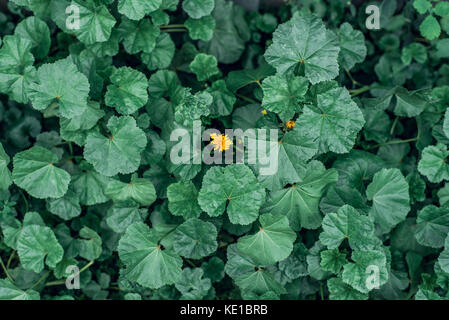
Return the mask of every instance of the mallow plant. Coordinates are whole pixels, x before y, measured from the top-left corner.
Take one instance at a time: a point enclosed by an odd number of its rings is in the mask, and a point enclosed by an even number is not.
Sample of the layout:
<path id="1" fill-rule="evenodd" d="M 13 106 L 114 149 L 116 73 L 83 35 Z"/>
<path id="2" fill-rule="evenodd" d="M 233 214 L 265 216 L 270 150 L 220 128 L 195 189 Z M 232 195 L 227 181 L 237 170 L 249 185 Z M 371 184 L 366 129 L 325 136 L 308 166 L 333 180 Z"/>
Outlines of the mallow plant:
<path id="1" fill-rule="evenodd" d="M 290 0 L 275 8 L 262 3 L 258 11 L 248 11 L 229 0 L 9 0 L 0 15 L 0 299 L 86 300 L 91 299 L 163 300 L 258 299 L 445 299 L 449 297 L 449 118 L 449 2 L 418 0 L 351 1 L 345 0 Z"/>

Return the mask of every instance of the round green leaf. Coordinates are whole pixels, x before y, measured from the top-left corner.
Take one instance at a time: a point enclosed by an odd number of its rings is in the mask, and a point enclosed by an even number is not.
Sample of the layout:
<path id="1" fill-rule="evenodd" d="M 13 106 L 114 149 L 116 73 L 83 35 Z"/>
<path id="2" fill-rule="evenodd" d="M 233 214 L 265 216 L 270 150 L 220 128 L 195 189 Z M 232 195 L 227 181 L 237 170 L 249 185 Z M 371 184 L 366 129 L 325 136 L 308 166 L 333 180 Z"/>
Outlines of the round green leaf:
<path id="1" fill-rule="evenodd" d="M 439 248 L 443 247 L 445 239 L 449 232 L 449 208 L 443 207 L 439 208 L 433 205 L 428 205 L 418 212 L 418 216 L 416 221 L 417 225 L 415 232 L 415 237 L 419 244 L 430 247 L 435 248 Z"/>
<path id="2" fill-rule="evenodd" d="M 251 170 L 246 165 L 240 165 L 234 164 L 224 167 L 212 167 L 206 173 L 203 179 L 202 187 L 199 193 L 198 202 L 202 209 L 207 212 L 210 216 L 215 217 L 221 215 L 225 210 L 227 205 L 227 211 L 229 218 L 232 223 L 246 225 L 251 223 L 257 219 L 260 207 L 265 202 L 265 190 L 260 185 Z"/>
<path id="3" fill-rule="evenodd" d="M 214 30 L 216 26 L 216 20 L 211 16 L 204 16 L 203 18 L 197 19 L 190 18 L 186 20 L 184 24 L 186 28 L 187 28 L 189 32 L 189 36 L 194 40 L 198 40 L 209 41 L 212 39 Z"/>
<path id="4" fill-rule="evenodd" d="M 301 104 L 308 89 L 308 81 L 303 77 L 290 77 L 275 75 L 266 78 L 262 83 L 262 88 L 264 95 L 262 103 L 262 107 L 279 115 L 282 121 L 286 122 L 292 119 L 295 113 L 300 111 L 302 106 Z"/>
<path id="5" fill-rule="evenodd" d="M 173 215 L 185 217 L 183 219 L 198 218 L 202 211 L 199 205 L 197 200 L 198 196 L 198 192 L 194 184 L 190 181 L 179 181 L 168 186 L 167 190 L 168 204 L 168 209 Z"/>
<path id="6" fill-rule="evenodd" d="M 248 235 L 239 239 L 237 247 L 239 251 L 251 257 L 260 264 L 269 265 L 279 261 L 283 260 L 289 256 L 293 249 L 293 243 L 296 238 L 296 234 L 291 230 L 287 217 L 275 216 L 271 214 L 264 214 L 259 217 L 260 225 L 259 231 L 253 235 Z"/>
<path id="7" fill-rule="evenodd" d="M 47 207 L 50 212 L 56 215 L 65 220 L 70 220 L 80 215 L 81 213 L 81 207 L 79 203 L 79 196 L 75 193 L 70 188 L 62 198 L 56 199 L 47 200 Z"/>
<path id="8" fill-rule="evenodd" d="M 119 242 L 118 249 L 119 257 L 126 267 L 124 271 L 124 275 L 128 280 L 136 282 L 143 286 L 155 289 L 178 282 L 181 276 L 182 259 L 176 254 L 169 250 L 162 249 L 158 243 L 156 235 L 154 231 L 149 229 L 145 224 L 138 222 L 128 227 L 126 232 Z"/>
<path id="9" fill-rule="evenodd" d="M 187 258 L 198 259 L 208 256 L 217 250 L 218 246 L 217 239 L 217 231 L 215 227 L 212 223 L 203 221 L 197 218 L 191 218 L 176 228 L 174 235 L 174 239 L 173 248 L 175 252 L 182 256 Z"/>
<path id="10" fill-rule="evenodd" d="M 40 59 L 44 58 L 48 54 L 50 47 L 51 43 L 50 34 L 50 30 L 45 22 L 38 18 L 33 16 L 31 16 L 21 21 L 16 27 L 14 33 L 20 36 L 21 38 L 29 40 L 32 42 L 33 46 L 32 52 L 33 52 L 36 58 Z"/>
<path id="11" fill-rule="evenodd" d="M 373 201 L 372 207 L 369 213 L 382 230 L 389 231 L 399 223 L 404 221 L 410 209 L 410 205 L 409 186 L 399 169 L 383 169 L 375 174 L 372 182 L 367 188 L 366 193 L 367 199 Z"/>
<path id="12" fill-rule="evenodd" d="M 297 120 L 296 125 L 306 132 L 311 138 L 319 140 L 319 149 L 321 153 L 331 151 L 337 153 L 346 153 L 350 151 L 354 145 L 357 134 L 362 128 L 365 123 L 363 115 L 356 103 L 352 101 L 348 91 L 344 88 L 335 88 L 317 96 L 317 106 L 305 106 L 303 114 Z"/>
<path id="13" fill-rule="evenodd" d="M 120 13 L 133 20 L 140 20 L 146 15 L 152 12 L 157 10 L 162 4 L 163 0 L 119 0 L 117 6 L 119 13 Z"/>
<path id="14" fill-rule="evenodd" d="M 190 69 L 197 77 L 198 81 L 203 81 L 207 80 L 220 72 L 217 66 L 217 60 L 214 56 L 201 53 L 196 55 L 194 59 L 190 65 Z"/>
<path id="15" fill-rule="evenodd" d="M 71 178 L 69 173 L 55 166 L 58 161 L 58 157 L 50 151 L 40 146 L 35 146 L 27 150 L 16 154 L 13 160 L 14 169 L 13 170 L 13 179 L 15 184 L 21 188 L 26 190 L 32 196 L 40 199 L 49 198 L 61 198 L 67 191 Z"/>
<path id="16" fill-rule="evenodd" d="M 344 205 L 335 213 L 329 213 L 324 217 L 322 225 L 323 231 L 319 237 L 321 243 L 331 249 L 338 248 L 345 239 L 348 239 L 350 247 L 355 250 L 364 250 L 371 249 L 379 243 L 378 239 L 374 235 L 374 226 L 373 222 L 369 217 L 362 215 L 355 209 L 348 205 Z"/>
<path id="17" fill-rule="evenodd" d="M 108 138 L 99 133 L 95 132 L 88 135 L 84 151 L 85 159 L 94 166 L 97 171 L 106 176 L 113 176 L 119 173 L 125 174 L 134 172 L 138 169 L 141 158 L 140 154 L 144 149 L 147 143 L 146 137 L 143 131 L 137 127 L 136 122 L 132 117 L 128 116 L 116 117 L 114 116 L 109 119 L 107 126 L 112 136 Z"/>
<path id="18" fill-rule="evenodd" d="M 57 263 L 62 260 L 64 251 L 50 228 L 38 225 L 30 225 L 23 228 L 17 240 L 17 251 L 23 268 L 27 270 L 32 270 L 37 273 L 41 272 L 44 268 L 44 262 L 51 268 L 55 268 Z"/>
<path id="19" fill-rule="evenodd" d="M 59 112 L 63 117 L 68 118 L 79 116 L 86 110 L 87 100 L 90 88 L 88 80 L 84 74 L 80 73 L 74 63 L 68 59 L 63 60 L 59 60 L 51 64 L 45 64 L 40 67 L 37 72 L 37 82 L 30 83 L 29 93 L 29 97 L 34 108 L 38 110 L 43 111 L 55 103 L 59 108 Z"/>
<path id="20" fill-rule="evenodd" d="M 144 74 L 138 71 L 128 67 L 121 67 L 123 68 L 115 69 L 110 78 L 112 84 L 107 87 L 107 91 L 105 97 L 105 101 L 108 106 L 113 107 L 117 110 L 117 112 L 123 115 L 128 115 L 135 112 L 146 104 L 148 100 L 148 95 L 147 91 L 148 85 L 148 81 Z"/>
<path id="21" fill-rule="evenodd" d="M 338 37 L 340 45 L 341 50 L 339 54 L 339 62 L 341 66 L 345 69 L 349 70 L 353 68 L 356 64 L 364 61 L 367 54 L 367 49 L 365 43 L 365 39 L 362 31 L 354 30 L 350 23 L 345 22 L 341 25 L 338 33 Z"/>
<path id="22" fill-rule="evenodd" d="M 446 146 L 442 144 L 438 144 L 435 146 L 429 146 L 425 148 L 422 152 L 421 158 L 418 164 L 418 170 L 420 173 L 428 178 L 430 182 L 438 183 L 444 180 L 449 180 L 449 166 L 447 160 L 449 153 Z"/>
<path id="23" fill-rule="evenodd" d="M 266 51 L 264 56 L 267 62 L 273 66 L 281 74 L 292 73 L 298 69 L 298 64 L 304 68 L 306 78 L 313 84 L 323 81 L 335 79 L 339 72 L 338 61 L 337 61 L 340 49 L 338 45 L 338 39 L 334 33 L 326 29 L 321 19 L 309 13 L 300 12 L 302 13 L 295 13 L 291 19 L 287 22 L 279 25 L 273 35 L 273 42 Z"/>
<path id="24" fill-rule="evenodd" d="M 110 37 L 112 29 L 116 23 L 115 18 L 110 13 L 105 5 L 99 5 L 93 0 L 82 1 L 80 0 L 73 0 L 71 3 L 79 8 L 79 29 L 74 29 L 73 32 L 79 40 L 87 45 L 93 44 L 97 42 L 106 42 Z"/>
<path id="25" fill-rule="evenodd" d="M 113 200 L 118 202 L 120 201 L 133 200 L 140 204 L 144 206 L 150 206 L 156 199 L 156 192 L 154 186 L 150 180 L 141 178 L 137 178 L 136 176 L 133 176 L 130 182 L 126 183 L 118 180 L 112 180 L 107 186 L 105 191 L 105 195 L 109 197 Z"/>
<path id="26" fill-rule="evenodd" d="M 182 7 L 185 12 L 191 17 L 195 19 L 198 19 L 202 17 L 206 16 L 210 14 L 214 8 L 215 4 L 214 0 L 184 0 L 182 3 Z"/>
<path id="27" fill-rule="evenodd" d="M 175 53 L 175 45 L 171 38 L 169 34 L 163 33 L 157 38 L 155 47 L 151 53 L 142 53 L 142 62 L 146 64 L 147 68 L 150 70 L 164 69 L 169 67 L 171 63 Z"/>

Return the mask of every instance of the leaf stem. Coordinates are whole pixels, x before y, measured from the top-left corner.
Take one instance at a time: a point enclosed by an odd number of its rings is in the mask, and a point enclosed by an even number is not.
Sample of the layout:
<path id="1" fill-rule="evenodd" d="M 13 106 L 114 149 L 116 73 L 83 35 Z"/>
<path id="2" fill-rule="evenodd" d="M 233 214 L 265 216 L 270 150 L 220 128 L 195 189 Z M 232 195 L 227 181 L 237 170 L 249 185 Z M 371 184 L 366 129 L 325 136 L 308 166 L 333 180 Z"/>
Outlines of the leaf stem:
<path id="1" fill-rule="evenodd" d="M 161 29 L 168 28 L 185 28 L 185 25 L 183 24 L 170 24 L 166 25 L 161 25 L 160 27 Z"/>
<path id="2" fill-rule="evenodd" d="M 186 258 L 185 257 L 186 262 L 191 266 L 194 268 L 198 267 L 190 260 Z"/>
<path id="3" fill-rule="evenodd" d="M 5 266 L 1 257 L 0 258 L 0 264 L 2 268 L 8 279 L 12 282 L 14 282 L 13 278 L 12 278 L 7 270 L 6 266 Z"/>
<path id="4" fill-rule="evenodd" d="M 25 205 L 25 213 L 29 211 L 29 206 L 28 201 L 22 191 L 22 190 L 19 189 L 19 193 L 20 193 L 22 198 L 23 198 Z"/>
<path id="5" fill-rule="evenodd" d="M 373 149 L 384 146 L 389 145 L 400 144 L 405 143 L 414 142 L 418 140 L 418 137 L 414 137 L 416 138 L 412 138 L 403 140 L 394 140 L 379 144 L 372 146 L 371 146 L 367 149 Z"/>
<path id="6" fill-rule="evenodd" d="M 33 289 L 41 283 L 43 279 L 47 277 L 50 273 L 50 271 L 48 271 L 43 275 L 42 275 L 38 281 L 33 285 L 32 286 L 29 290 L 32 290 Z"/>
<path id="7" fill-rule="evenodd" d="M 161 32 L 169 32 L 167 33 L 172 32 L 187 32 L 187 29 L 161 29 Z"/>
<path id="8" fill-rule="evenodd" d="M 88 269 L 91 265 L 93 265 L 95 261 L 93 260 L 88 263 L 82 268 L 79 271 L 79 272 L 72 276 L 75 277 L 79 275 L 84 271 Z M 64 280 L 61 280 L 57 281 L 47 282 L 45 286 L 53 286 L 65 284 L 67 282 Z"/>
<path id="9" fill-rule="evenodd" d="M 399 119 L 399 115 L 398 117 L 397 115 L 394 121 L 390 130 L 390 135 L 393 135 L 395 129 Z"/>
<path id="10" fill-rule="evenodd" d="M 6 266 L 7 270 L 10 266 L 12 261 L 15 256 L 16 252 L 14 249 L 10 256 L 7 262 Z"/>
<path id="11" fill-rule="evenodd" d="M 353 78 L 353 77 L 348 69 L 345 69 L 346 72 L 353 85 L 353 86 L 358 85 L 360 84 Z"/>
<path id="12" fill-rule="evenodd" d="M 258 103 L 257 101 L 253 99 L 240 94 L 234 94 L 241 99 L 250 103 Z"/>
<path id="13" fill-rule="evenodd" d="M 375 86 L 364 86 L 364 87 L 354 90 L 349 90 L 349 93 L 350 91 L 352 97 L 356 96 L 371 90 L 374 89 L 379 88 L 381 87 Z"/>

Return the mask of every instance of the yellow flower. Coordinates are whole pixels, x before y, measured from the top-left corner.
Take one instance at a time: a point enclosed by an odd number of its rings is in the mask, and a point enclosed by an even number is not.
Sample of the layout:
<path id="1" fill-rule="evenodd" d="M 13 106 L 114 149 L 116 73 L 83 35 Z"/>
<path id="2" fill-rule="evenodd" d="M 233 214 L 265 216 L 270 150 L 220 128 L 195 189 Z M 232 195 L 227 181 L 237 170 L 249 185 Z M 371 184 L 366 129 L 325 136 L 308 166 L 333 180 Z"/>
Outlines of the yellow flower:
<path id="1" fill-rule="evenodd" d="M 295 121 L 291 120 L 287 122 L 286 121 L 286 125 L 285 123 L 287 129 L 293 129 L 295 126 Z"/>
<path id="2" fill-rule="evenodd" d="M 212 140 L 211 143 L 212 144 L 214 145 L 214 150 L 218 150 L 221 152 L 224 150 L 228 150 L 233 143 L 229 138 L 228 136 L 223 134 L 221 135 L 215 134 L 215 133 L 210 136 Z"/>
<path id="3" fill-rule="evenodd" d="M 260 112 L 264 115 L 268 114 L 266 113 L 268 112 L 264 109 Z"/>

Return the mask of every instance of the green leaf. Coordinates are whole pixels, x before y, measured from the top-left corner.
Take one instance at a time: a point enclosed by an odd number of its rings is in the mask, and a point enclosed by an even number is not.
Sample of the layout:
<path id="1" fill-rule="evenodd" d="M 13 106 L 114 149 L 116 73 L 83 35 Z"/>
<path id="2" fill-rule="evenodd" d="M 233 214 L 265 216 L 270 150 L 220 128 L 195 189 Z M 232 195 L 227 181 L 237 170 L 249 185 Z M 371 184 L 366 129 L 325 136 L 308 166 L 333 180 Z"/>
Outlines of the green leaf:
<path id="1" fill-rule="evenodd" d="M 240 276 L 235 279 L 235 283 L 239 286 L 242 292 L 249 293 L 260 294 L 264 294 L 270 291 L 274 292 L 278 294 L 283 294 L 287 292 L 284 287 L 276 281 L 273 275 L 264 269 L 258 268 L 257 270 L 253 270 L 253 272 L 247 273 Z"/>
<path id="2" fill-rule="evenodd" d="M 262 83 L 262 88 L 264 95 L 262 103 L 262 106 L 268 110 L 279 114 L 282 121 L 286 122 L 292 119 L 295 113 L 301 111 L 302 107 L 301 101 L 304 101 L 304 97 L 308 89 L 308 81 L 303 77 L 290 77 L 275 75 L 266 78 Z"/>
<path id="3" fill-rule="evenodd" d="M 114 71 L 110 78 L 112 84 L 107 87 L 107 91 L 105 97 L 105 101 L 108 106 L 113 107 L 117 110 L 117 112 L 123 115 L 128 115 L 135 112 L 146 104 L 148 100 L 147 87 L 148 89 L 147 79 L 143 73 L 128 67 L 123 67 L 114 70 Z"/>
<path id="4" fill-rule="evenodd" d="M 88 130 L 92 128 L 97 124 L 98 120 L 102 118 L 106 114 L 101 108 L 99 103 L 94 101 L 88 101 L 87 107 L 81 115 L 68 119 L 61 117 L 60 122 L 61 126 L 66 130 L 69 131 Z"/>
<path id="5" fill-rule="evenodd" d="M 52 213 L 56 215 L 65 220 L 70 220 L 77 217 L 81 214 L 81 207 L 79 201 L 79 196 L 73 191 L 70 188 L 62 198 L 47 200 L 47 209 Z"/>
<path id="6" fill-rule="evenodd" d="M 16 27 L 14 33 L 18 35 L 22 38 L 31 41 L 33 46 L 32 51 L 36 58 L 41 59 L 47 56 L 51 45 L 50 30 L 46 23 L 37 17 L 31 16 L 21 21 Z"/>
<path id="7" fill-rule="evenodd" d="M 421 35 L 429 40 L 433 40 L 439 37 L 441 33 L 441 28 L 439 23 L 436 18 L 431 15 L 428 15 L 421 24 L 419 28 Z"/>
<path id="8" fill-rule="evenodd" d="M 259 217 L 260 224 L 259 231 L 253 235 L 249 235 L 239 238 L 237 246 L 239 251 L 251 257 L 260 264 L 269 265 L 279 261 L 282 261 L 290 255 L 293 249 L 293 244 L 296 238 L 296 234 L 291 230 L 287 217 L 275 216 L 271 214 L 264 214 Z"/>
<path id="9" fill-rule="evenodd" d="M 84 239 L 77 239 L 77 244 L 79 248 L 79 255 L 83 258 L 91 261 L 99 258 L 102 252 L 102 240 L 100 236 L 93 230 L 87 227 L 83 227 L 80 231 L 79 236 Z"/>
<path id="10" fill-rule="evenodd" d="M 303 173 L 300 174 L 297 182 L 290 187 L 276 191 L 271 192 L 266 202 L 263 207 L 262 212 L 269 212 L 276 215 L 287 216 L 291 226 L 296 232 L 302 228 L 311 229 L 315 229 L 319 227 L 321 223 L 322 217 L 319 210 L 319 203 L 326 187 L 331 183 L 336 182 L 338 176 L 336 171 L 332 169 L 326 170 L 322 163 L 315 161 L 311 161 L 307 166 Z"/>
<path id="11" fill-rule="evenodd" d="M 22 290 L 17 287 L 7 279 L 0 279 L 0 300 L 40 300 L 40 296 L 38 292 L 35 291 L 30 289 L 26 291 Z"/>
<path id="12" fill-rule="evenodd" d="M 413 5 L 413 7 L 417 10 L 419 14 L 423 14 L 432 9 L 432 5 L 430 1 L 426 0 L 414 0 Z"/>
<path id="13" fill-rule="evenodd" d="M 45 226 L 34 225 L 24 226 L 17 240 L 17 251 L 23 268 L 27 270 L 32 270 L 38 273 L 44 269 L 44 263 L 51 268 L 55 268 L 57 263 L 62 260 L 64 252 L 63 248 L 62 248 L 51 229 Z"/>
<path id="14" fill-rule="evenodd" d="M 28 101 L 28 95 L 27 90 L 30 84 L 36 77 L 36 71 L 33 66 L 34 58 L 30 51 L 32 47 L 32 42 L 18 35 L 6 36 L 3 39 L 3 45 L 0 49 L 0 92 L 10 95 L 11 98 L 19 102 L 24 103 Z"/>
<path id="15" fill-rule="evenodd" d="M 154 231 L 149 229 L 145 224 L 138 222 L 129 226 L 126 232 L 120 240 L 118 247 L 118 251 L 120 259 L 127 267 L 124 271 L 124 275 L 128 280 L 136 282 L 145 287 L 155 289 L 178 282 L 181 276 L 182 259 L 176 254 L 169 250 L 163 250 L 158 244 L 157 237 Z"/>
<path id="16" fill-rule="evenodd" d="M 151 23 L 148 19 L 144 19 L 138 22 L 130 20 L 124 18 L 121 23 L 117 30 L 119 34 L 126 52 L 130 54 L 134 54 L 138 53 L 142 51 L 146 53 L 151 53 L 155 48 L 157 39 L 160 34 L 160 29 L 156 26 Z"/>
<path id="17" fill-rule="evenodd" d="M 215 19 L 211 16 L 208 15 L 201 18 L 197 19 L 190 18 L 186 20 L 184 24 L 186 28 L 187 28 L 189 32 L 189 36 L 194 40 L 198 40 L 209 41 L 212 39 L 215 27 L 216 27 L 216 23 Z"/>
<path id="18" fill-rule="evenodd" d="M 220 216 L 226 210 L 230 220 L 233 224 L 248 225 L 257 219 L 260 207 L 265 202 L 265 189 L 261 187 L 253 173 L 247 166 L 243 165 L 234 164 L 224 167 L 212 167 L 206 173 L 203 179 L 202 187 L 199 193 L 198 202 L 202 209 L 212 217 Z"/>
<path id="19" fill-rule="evenodd" d="M 325 214 L 333 212 L 337 212 L 338 209 L 344 205 L 347 204 L 351 206 L 361 212 L 367 212 L 371 209 L 366 203 L 366 199 L 361 195 L 359 191 L 353 188 L 343 184 L 337 184 L 329 187 L 325 196 L 321 199 L 320 204 L 320 210 Z"/>
<path id="20" fill-rule="evenodd" d="M 444 17 L 449 16 L 449 4 L 445 2 L 438 2 L 434 8 L 432 12 L 439 16 Z"/>
<path id="21" fill-rule="evenodd" d="M 85 110 L 87 105 L 87 99 L 90 88 L 88 80 L 84 74 L 80 73 L 74 63 L 68 59 L 59 60 L 51 64 L 44 64 L 40 66 L 37 72 L 37 81 L 30 84 L 28 95 L 34 108 L 43 112 L 46 109 L 54 105 L 58 106 L 60 115 L 66 118 L 72 118 L 76 116 L 80 116 Z"/>
<path id="22" fill-rule="evenodd" d="M 113 176 L 118 173 L 127 174 L 136 171 L 139 166 L 141 158 L 140 154 L 144 149 L 147 143 L 146 137 L 143 131 L 137 127 L 136 122 L 132 117 L 128 116 L 117 117 L 113 116 L 108 121 L 107 126 L 110 131 L 111 136 L 108 138 L 99 133 L 95 132 L 88 135 L 84 151 L 84 156 L 87 161 L 93 165 L 98 172 L 106 176 Z"/>
<path id="23" fill-rule="evenodd" d="M 140 20 L 146 15 L 152 12 L 157 10 L 162 4 L 162 0 L 119 0 L 117 8 L 120 13 L 133 20 Z"/>
<path id="24" fill-rule="evenodd" d="M 412 43 L 402 49 L 402 53 L 401 58 L 402 62 L 406 65 L 409 65 L 412 61 L 413 58 L 416 62 L 423 64 L 427 61 L 427 50 L 425 46 L 419 43 Z"/>
<path id="25" fill-rule="evenodd" d="M 295 13 L 291 19 L 287 22 L 279 25 L 273 35 L 273 42 L 266 51 L 264 56 L 267 62 L 273 66 L 281 74 L 291 74 L 296 71 L 298 67 L 303 68 L 307 79 L 313 84 L 323 81 L 334 79 L 338 75 L 339 69 L 337 61 L 340 49 L 338 45 L 338 39 L 334 33 L 326 29 L 323 22 L 317 17 L 309 13 L 304 13 Z"/>
<path id="26" fill-rule="evenodd" d="M 183 268 L 180 280 L 175 284 L 176 289 L 182 294 L 181 299 L 184 300 L 199 300 L 205 297 L 211 287 L 211 283 L 210 279 L 204 278 L 204 271 L 200 268 L 190 269 L 192 268 Z"/>
<path id="27" fill-rule="evenodd" d="M 194 184 L 190 181 L 179 181 L 168 186 L 167 191 L 168 204 L 168 208 L 171 213 L 176 216 L 182 216 L 184 219 L 197 218 L 199 217 L 202 211 L 199 205 L 197 200 L 198 196 L 198 192 Z"/>
<path id="28" fill-rule="evenodd" d="M 223 260 L 215 256 L 211 258 L 206 262 L 202 262 L 201 269 L 203 269 L 205 276 L 211 280 L 213 282 L 218 282 L 222 280 L 224 278 L 225 274 L 224 268 L 225 264 L 224 264 Z"/>
<path id="29" fill-rule="evenodd" d="M 362 128 L 365 123 L 362 113 L 358 107 L 352 100 L 348 92 L 345 88 L 335 88 L 317 96 L 317 106 L 305 106 L 303 114 L 297 120 L 296 125 L 306 132 L 311 138 L 319 140 L 319 149 L 321 153 L 331 151 L 337 153 L 346 153 L 350 151 L 354 145 L 357 134 Z"/>
<path id="30" fill-rule="evenodd" d="M 42 147 L 35 146 L 27 150 L 19 153 L 14 156 L 13 163 L 14 167 L 13 172 L 13 179 L 15 184 L 26 191 L 31 195 L 36 198 L 42 199 L 47 198 L 61 198 L 67 191 L 71 178 L 69 173 L 62 169 L 56 167 L 55 165 L 58 161 L 58 157 L 50 151 Z"/>
<path id="31" fill-rule="evenodd" d="M 446 237 L 449 232 L 449 208 L 443 207 L 439 208 L 433 205 L 428 205 L 418 212 L 418 216 L 416 221 L 417 225 L 415 233 L 415 237 L 419 244 L 430 247 L 435 248 L 439 248 L 443 247 L 444 243 Z"/>
<path id="32" fill-rule="evenodd" d="M 351 150 L 350 153 L 341 157 L 334 162 L 333 167 L 338 170 L 339 176 L 339 182 L 348 186 L 355 188 L 360 191 L 364 191 L 364 181 L 371 180 L 375 173 L 382 169 L 383 165 L 383 161 L 376 155 L 360 150 Z"/>
<path id="33" fill-rule="evenodd" d="M 182 7 L 183 9 L 191 18 L 198 19 L 202 17 L 206 16 L 210 14 L 214 8 L 215 4 L 214 0 L 186 0 L 182 2 Z"/>
<path id="34" fill-rule="evenodd" d="M 124 202 L 119 202 L 114 204 L 107 212 L 106 219 L 105 219 L 107 224 L 114 232 L 121 233 L 125 232 L 128 227 L 135 222 L 143 222 L 148 213 L 147 209 L 139 209 L 139 205 L 133 201 L 128 201 Z"/>
<path id="35" fill-rule="evenodd" d="M 11 173 L 8 168 L 8 163 L 9 165 L 10 160 L 9 156 L 6 153 L 4 149 L 2 144 L 0 142 L 0 190 L 7 190 L 12 183 L 12 180 Z"/>
<path id="36" fill-rule="evenodd" d="M 209 41 L 199 41 L 199 47 L 202 52 L 213 55 L 217 58 L 218 62 L 228 64 L 236 62 L 245 50 L 245 42 L 234 21 L 235 19 L 235 8 L 233 2 L 222 0 L 215 0 L 215 7 L 212 13 L 212 17 L 216 20 L 216 26 L 214 30 L 212 39 Z"/>
<path id="37" fill-rule="evenodd" d="M 110 13 L 105 5 L 99 5 L 93 0 L 73 0 L 72 5 L 79 7 L 79 29 L 74 29 L 73 32 L 80 41 L 88 45 L 98 42 L 106 42 L 110 37 L 112 29 L 116 23 L 115 18 Z"/>
<path id="38" fill-rule="evenodd" d="M 186 89 L 184 93 L 182 101 L 177 105 L 174 116 L 176 121 L 180 124 L 186 126 L 192 126 L 194 120 L 200 120 L 202 116 L 207 116 L 210 114 L 210 110 L 209 106 L 213 103 L 213 97 L 207 91 L 197 92 L 194 96 L 190 91 Z"/>
<path id="39" fill-rule="evenodd" d="M 147 68 L 150 70 L 164 69 L 169 67 L 171 63 L 175 53 L 175 45 L 171 38 L 169 34 L 165 33 L 160 34 L 156 41 L 156 45 L 154 49 L 153 49 L 151 53 L 142 53 L 142 62 L 146 64 Z"/>
<path id="40" fill-rule="evenodd" d="M 174 232 L 174 239 L 173 248 L 175 252 L 182 256 L 187 258 L 198 259 L 208 256 L 217 250 L 218 246 L 217 239 L 217 231 L 214 225 L 210 222 L 206 222 L 196 218 L 191 218 L 176 228 Z"/>
<path id="41" fill-rule="evenodd" d="M 337 278 L 332 278 L 327 281 L 327 285 L 329 290 L 329 299 L 334 300 L 368 300 L 368 295 L 362 293 L 348 285 L 344 283 L 342 279 L 335 277 Z"/>
<path id="42" fill-rule="evenodd" d="M 194 59 L 190 65 L 190 69 L 197 77 L 198 81 L 203 81 L 207 80 L 220 72 L 217 66 L 217 60 L 214 56 L 201 53 L 196 55 Z"/>
<path id="43" fill-rule="evenodd" d="M 323 270 L 331 272 L 335 274 L 338 274 L 343 266 L 347 263 L 346 255 L 345 253 L 341 253 L 338 249 L 332 249 L 330 250 L 325 250 L 320 252 L 321 259 L 320 264 Z"/>
<path id="44" fill-rule="evenodd" d="M 438 258 L 438 263 L 441 268 L 444 272 L 449 273 L 449 237 L 448 235 L 445 239 L 444 245 L 444 249 L 440 254 Z"/>
<path id="45" fill-rule="evenodd" d="M 405 220 L 407 215 L 410 210 L 410 205 L 409 186 L 399 169 L 383 169 L 375 174 L 372 183 L 367 188 L 366 193 L 367 199 L 373 201 L 369 214 L 380 227 L 383 230 L 388 232 L 399 223 Z"/>
<path id="46" fill-rule="evenodd" d="M 138 178 L 137 176 L 133 175 L 130 182 L 126 183 L 118 180 L 113 180 L 109 183 L 104 191 L 105 195 L 113 200 L 118 202 L 122 201 L 133 200 L 140 204 L 144 206 L 150 206 L 156 199 L 156 192 L 154 186 L 150 180 L 142 178 Z"/>
<path id="47" fill-rule="evenodd" d="M 342 278 L 343 282 L 350 285 L 355 289 L 363 293 L 367 293 L 375 288 L 376 283 L 371 283 L 371 281 L 377 282 L 379 287 L 386 283 L 388 280 L 388 273 L 386 257 L 383 251 L 377 250 L 371 250 L 369 251 L 354 251 L 351 257 L 354 263 L 351 262 L 344 265 L 343 269 Z M 369 279 L 373 277 L 379 277 L 376 279 Z"/>
<path id="48" fill-rule="evenodd" d="M 275 74 L 275 69 L 264 61 L 258 68 L 254 69 L 247 69 L 235 71 L 231 71 L 228 75 L 226 82 L 228 87 L 232 92 L 236 92 L 237 90 L 250 84 L 259 83 L 266 77 L 271 76 Z"/>
<path id="49" fill-rule="evenodd" d="M 446 146 L 442 144 L 438 144 L 435 146 L 429 146 L 425 148 L 422 152 L 421 158 L 418 164 L 418 170 L 420 173 L 428 178 L 430 182 L 436 183 L 440 182 L 444 180 L 449 180 L 449 166 L 447 162 L 447 157 L 449 156 L 449 152 Z"/>
<path id="50" fill-rule="evenodd" d="M 396 101 L 396 106 L 394 110 L 394 113 L 399 116 L 413 117 L 417 116 L 423 112 L 428 105 L 427 102 L 423 96 L 419 91 L 411 92 L 406 90 L 402 88 L 398 88 L 395 93 Z"/>
<path id="51" fill-rule="evenodd" d="M 350 23 L 345 22 L 339 27 L 338 37 L 341 50 L 339 54 L 339 62 L 341 66 L 345 69 L 349 70 L 353 68 L 355 64 L 363 62 L 365 60 L 367 53 L 367 49 L 365 43 L 365 39 L 362 31 L 354 30 Z"/>
<path id="52" fill-rule="evenodd" d="M 78 195 L 80 200 L 80 204 L 89 206 L 103 203 L 108 201 L 110 199 L 103 193 L 110 180 L 111 179 L 107 177 L 96 172 L 91 165 L 84 161 L 80 165 L 81 172 L 73 175 L 72 182 L 73 188 Z"/>
<path id="53" fill-rule="evenodd" d="M 288 184 L 293 184 L 302 181 L 307 161 L 311 159 L 318 151 L 318 146 L 316 142 L 308 138 L 303 131 L 296 127 L 295 129 L 285 133 L 281 140 L 274 147 L 278 149 L 274 152 L 273 146 L 270 141 L 265 141 L 269 150 L 265 156 L 258 155 L 257 164 L 260 170 L 267 167 L 266 163 L 269 163 L 268 168 L 276 160 L 270 157 L 277 155 L 277 169 L 275 173 L 270 175 L 259 175 L 258 179 L 264 187 L 272 191 L 279 190 Z M 258 136 L 257 139 L 252 139 L 247 143 L 260 143 L 265 138 Z"/>
<path id="54" fill-rule="evenodd" d="M 373 248 L 380 242 L 374 235 L 374 223 L 369 217 L 362 215 L 355 209 L 348 205 L 344 205 L 335 213 L 328 213 L 324 218 L 322 224 L 323 231 L 319 236 L 321 243 L 328 247 L 330 249 L 337 249 L 345 239 L 348 239 L 350 247 L 355 250 L 368 250 Z"/>
<path id="55" fill-rule="evenodd" d="M 235 104 L 237 100 L 233 93 L 229 91 L 224 80 L 216 80 L 207 90 L 207 92 L 210 93 L 213 98 L 213 101 L 210 107 L 211 111 L 211 116 L 215 118 L 215 117 L 224 116 L 230 115 L 233 110 Z"/>

